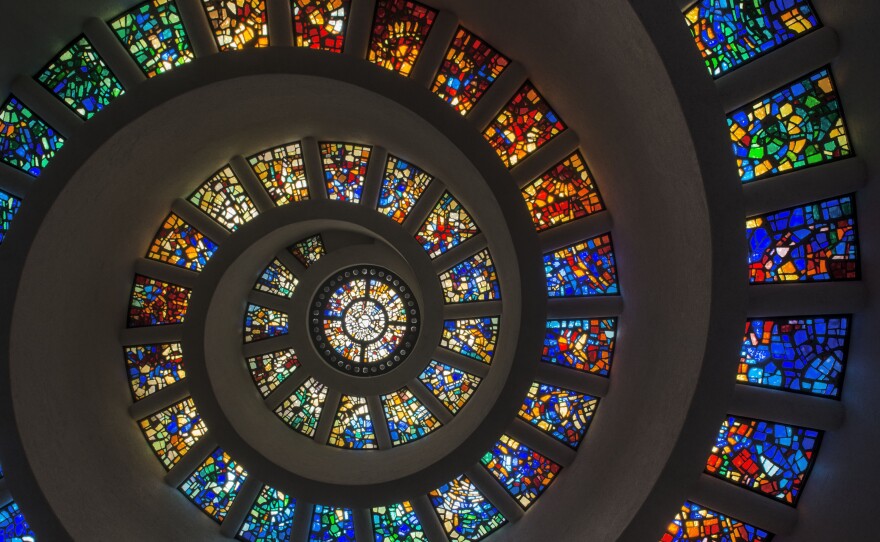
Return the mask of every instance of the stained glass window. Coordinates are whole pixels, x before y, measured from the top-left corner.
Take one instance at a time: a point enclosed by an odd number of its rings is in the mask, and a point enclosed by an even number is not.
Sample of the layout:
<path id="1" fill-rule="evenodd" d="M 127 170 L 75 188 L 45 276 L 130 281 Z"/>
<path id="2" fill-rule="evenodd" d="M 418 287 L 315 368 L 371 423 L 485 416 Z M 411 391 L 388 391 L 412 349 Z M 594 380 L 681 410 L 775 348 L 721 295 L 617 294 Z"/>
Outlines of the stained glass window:
<path id="1" fill-rule="evenodd" d="M 371 153 L 371 147 L 367 146 L 345 143 L 321 143 L 321 149 L 323 160 L 324 175 L 329 199 L 355 203 L 359 203 L 362 195 L 365 177 Z"/>
<path id="2" fill-rule="evenodd" d="M 244 342 L 248 343 L 288 334 L 288 315 L 282 312 L 249 303 L 245 318 L 244 329 Z"/>
<path id="3" fill-rule="evenodd" d="M 285 402 L 276 409 L 276 414 L 292 427 L 307 436 L 314 437 L 327 395 L 327 387 L 313 378 L 309 378 L 306 382 L 299 387 Z"/>
<path id="4" fill-rule="evenodd" d="M 175 2 L 171 0 L 149 0 L 110 22 L 110 26 L 123 45 L 148 77 L 155 76 L 192 61 L 194 57 L 189 41 Z"/>
<path id="5" fill-rule="evenodd" d="M 383 406 L 393 446 L 398 446 L 421 438 L 442 425 L 413 394 L 409 389 L 403 388 L 394 393 L 382 396 Z"/>
<path id="6" fill-rule="evenodd" d="M 605 209 L 604 203 L 580 152 L 576 152 L 522 189 L 522 194 L 537 230 L 541 231 L 576 220 Z"/>
<path id="7" fill-rule="evenodd" d="M 257 47 L 265 47 L 269 45 L 266 0 L 202 0 L 220 50 L 225 51 Z"/>
<path id="8" fill-rule="evenodd" d="M 207 428 L 192 399 L 188 398 L 149 417 L 139 422 L 140 427 L 152 449 L 167 470 L 172 468 L 206 432 Z"/>
<path id="9" fill-rule="evenodd" d="M 615 344 L 616 332 L 616 319 L 569 320 L 548 320 L 547 325 L 541 361 L 603 376 L 608 376 Z"/>
<path id="10" fill-rule="evenodd" d="M 167 343 L 125 347 L 124 349 L 128 376 L 134 400 L 139 400 L 185 378 L 186 374 L 183 361 L 182 349 L 180 343 Z"/>
<path id="11" fill-rule="evenodd" d="M 728 124 L 741 179 L 746 182 L 832 161 L 849 156 L 851 151 L 848 135 L 841 107 L 830 71 L 826 68 L 811 75 L 729 115 Z"/>
<path id="12" fill-rule="evenodd" d="M 354 526 L 352 514 L 351 510 L 344 508 L 337 508 L 321 505 L 315 505 L 311 524 L 311 528 L 309 536 L 309 542 L 355 542 Z"/>
<path id="13" fill-rule="evenodd" d="M 317 262 L 322 256 L 326 254 L 326 250 L 322 238 L 320 234 L 299 241 L 290 247 L 290 251 L 295 258 L 306 268 L 312 264 Z"/>
<path id="14" fill-rule="evenodd" d="M 378 448 L 372 422 L 366 399 L 359 397 L 344 395 L 338 408 L 329 439 L 329 444 L 336 447 L 352 449 L 373 449 Z"/>
<path id="15" fill-rule="evenodd" d="M 171 213 L 160 228 L 147 254 L 148 258 L 195 271 L 201 271 L 217 249 L 217 245 L 192 226 L 175 214 Z"/>
<path id="16" fill-rule="evenodd" d="M 757 57 L 818 27 L 820 23 L 808 0 L 699 0 L 686 13 L 686 19 L 697 46 L 703 57 L 710 72 L 717 77 Z"/>
<path id="17" fill-rule="evenodd" d="M 836 198 L 750 218 L 746 224 L 749 249 L 750 282 L 754 284 L 805 281 L 854 280 L 859 278 L 859 255 L 855 203 L 852 195 Z"/>
<path id="18" fill-rule="evenodd" d="M 242 225 L 257 217 L 258 211 L 230 167 L 226 166 L 204 183 L 190 196 L 189 201 L 209 216 L 229 230 L 234 231 Z"/>
<path id="19" fill-rule="evenodd" d="M 462 475 L 430 493 L 429 497 L 451 542 L 479 541 L 507 523 L 506 519 L 497 508 L 488 501 L 466 476 Z"/>
<path id="20" fill-rule="evenodd" d="M 433 177 L 414 165 L 393 156 L 389 156 L 385 175 L 380 193 L 378 208 L 379 212 L 388 216 L 399 223 L 403 223 L 419 199 L 432 181 Z"/>
<path id="21" fill-rule="evenodd" d="M 545 384 L 534 382 L 530 389 L 519 412 L 521 418 L 573 448 L 577 448 L 587 430 L 598 405 L 598 399 L 587 395 Z"/>
<path id="22" fill-rule="evenodd" d="M 754 319 L 748 322 L 742 348 L 737 380 L 747 384 L 838 398 L 848 351 L 848 333 L 851 320 L 847 317 L 804 317 L 800 318 Z"/>
<path id="23" fill-rule="evenodd" d="M 122 85 L 113 73 L 100 57 L 87 38 L 81 36 L 60 53 L 35 78 L 68 107 L 87 121 L 107 105 L 125 92 Z"/>
<path id="24" fill-rule="evenodd" d="M 0 190 L 0 245 L 6 237 L 10 228 L 14 218 L 21 206 L 21 201 L 19 198 Z"/>
<path id="25" fill-rule="evenodd" d="M 447 52 L 434 82 L 432 91 L 462 114 L 466 115 L 501 74 L 509 64 L 509 60 L 482 39 L 459 26 L 455 37 Z"/>
<path id="26" fill-rule="evenodd" d="M 513 167 L 564 130 L 566 126 L 547 102 L 528 81 L 517 93 L 486 129 L 483 135 L 507 167 Z"/>
<path id="27" fill-rule="evenodd" d="M 422 383 L 455 415 L 469 400 L 482 379 L 466 372 L 432 360 L 430 364 L 419 377 Z"/>
<path id="28" fill-rule="evenodd" d="M 57 132 L 15 97 L 10 96 L 0 110 L 0 159 L 7 164 L 35 176 L 39 176 L 55 155 L 62 147 L 65 141 Z"/>
<path id="29" fill-rule="evenodd" d="M 777 423 L 730 416 L 724 421 L 706 465 L 706 472 L 717 477 L 792 505 L 796 504 L 802 490 L 818 449 L 821 433 L 815 430 Z"/>
<path id="30" fill-rule="evenodd" d="M 343 50 L 348 16 L 350 9 L 350 0 L 292 0 L 292 8 L 297 46 L 325 50 L 340 54 Z"/>
<path id="31" fill-rule="evenodd" d="M 266 354 L 260 355 L 248 359 L 247 363 L 253 379 L 262 396 L 268 396 L 274 389 L 291 375 L 300 365 L 295 352 L 291 349 Z"/>
<path id="32" fill-rule="evenodd" d="M 423 532 L 421 524 L 410 502 L 404 502 L 396 505 L 372 508 L 372 519 L 375 542 L 415 542 L 419 541 L 428 542 Z"/>
<path id="33" fill-rule="evenodd" d="M 436 205 L 416 235 L 416 239 L 422 246 L 431 258 L 435 258 L 477 234 L 479 230 L 470 215 L 460 203 L 449 192 L 445 192 Z"/>
<path id="34" fill-rule="evenodd" d="M 292 274 L 279 260 L 275 259 L 262 273 L 255 286 L 256 290 L 282 297 L 290 298 L 298 284 L 298 280 Z"/>
<path id="35" fill-rule="evenodd" d="M 485 467 L 502 485 L 518 503 L 522 507 L 526 509 L 534 503 L 555 479 L 561 470 L 561 466 L 510 437 L 503 434 L 492 450 L 484 455 L 481 461 Z"/>
<path id="36" fill-rule="evenodd" d="M 195 504 L 211 517 L 219 522 L 223 521 L 247 476 L 247 472 L 221 449 L 217 448 L 180 487 L 181 491 Z"/>
<path id="37" fill-rule="evenodd" d="M 483 317 L 477 318 L 445 321 L 440 346 L 485 363 L 490 363 L 494 354 L 499 326 L 499 317 Z"/>
<path id="38" fill-rule="evenodd" d="M 294 518 L 296 500 L 284 493 L 268 486 L 264 486 L 253 505 L 238 533 L 238 538 L 247 542 L 289 542 Z"/>
<path id="39" fill-rule="evenodd" d="M 544 266 L 547 279 L 548 295 L 552 297 L 571 297 L 612 295 L 619 294 L 616 265 L 610 234 L 605 234 L 594 238 L 544 255 Z"/>
<path id="40" fill-rule="evenodd" d="M 191 290 L 186 288 L 140 275 L 136 275 L 133 286 L 128 317 L 128 327 L 139 327 L 182 323 L 187 311 Z"/>
<path id="41" fill-rule="evenodd" d="M 309 199 L 309 192 L 301 146 L 300 142 L 295 142 L 258 153 L 248 159 L 253 170 L 275 203 L 278 206 Z"/>
<path id="42" fill-rule="evenodd" d="M 368 57 L 369 61 L 405 76 L 409 76 L 421 52 L 432 25 L 437 15 L 436 11 L 420 3 L 408 0 L 378 0 L 373 25 Z"/>
<path id="43" fill-rule="evenodd" d="M 766 542 L 770 540 L 772 535 L 758 528 L 705 507 L 688 501 L 683 505 L 681 510 L 669 525 L 660 542 L 712 541 L 725 542 Z"/>
<path id="44" fill-rule="evenodd" d="M 443 288 L 446 303 L 456 303 L 484 301 L 499 299 L 501 294 L 493 261 L 487 248 L 441 274 L 440 281 Z"/>
<path id="45" fill-rule="evenodd" d="M 12 542 L 35 542 L 36 536 L 30 527 L 23 514 L 17 504 L 14 501 L 0 508 L 0 539 Z"/>

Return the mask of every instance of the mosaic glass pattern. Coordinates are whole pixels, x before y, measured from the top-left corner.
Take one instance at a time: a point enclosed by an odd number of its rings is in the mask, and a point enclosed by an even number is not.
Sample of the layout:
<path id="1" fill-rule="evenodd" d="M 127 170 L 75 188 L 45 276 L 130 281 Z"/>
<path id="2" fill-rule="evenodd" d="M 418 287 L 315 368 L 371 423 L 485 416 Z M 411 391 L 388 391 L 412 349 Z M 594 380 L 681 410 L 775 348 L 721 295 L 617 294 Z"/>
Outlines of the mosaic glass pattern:
<path id="1" fill-rule="evenodd" d="M 153 77 L 194 60 L 194 55 L 176 5 L 173 0 L 148 0 L 109 23 L 111 28 L 122 44 L 147 76 Z"/>
<path id="2" fill-rule="evenodd" d="M 186 372 L 184 367 L 182 351 L 180 343 L 166 343 L 125 347 L 124 350 L 127 372 L 134 400 L 139 400 L 179 381 L 186 377 Z"/>
<path id="3" fill-rule="evenodd" d="M 410 502 L 404 502 L 396 505 L 373 508 L 371 512 L 374 536 L 375 542 L 415 542 L 419 541 L 428 542 L 423 532 L 421 524 Z"/>
<path id="4" fill-rule="evenodd" d="M 147 258 L 159 261 L 194 271 L 201 271 L 218 248 L 216 244 L 178 216 L 172 213 L 168 216 L 156 235 L 147 254 Z"/>
<path id="5" fill-rule="evenodd" d="M 445 321 L 441 339 L 440 346 L 485 363 L 490 363 L 494 354 L 499 326 L 499 317 L 483 317 L 477 318 Z"/>
<path id="6" fill-rule="evenodd" d="M 853 280 L 859 279 L 859 255 L 855 203 L 852 195 L 836 198 L 750 218 L 746 224 L 749 249 L 749 264 L 750 282 L 754 284 L 805 281 Z"/>
<path id="7" fill-rule="evenodd" d="M 289 250 L 292 254 L 303 266 L 307 268 L 312 264 L 318 261 L 322 256 L 326 254 L 326 250 L 320 234 L 302 240 L 291 246 Z"/>
<path id="8" fill-rule="evenodd" d="M 617 276 L 616 264 L 610 234 L 606 234 L 544 255 L 544 266 L 547 279 L 548 295 L 552 297 L 571 297 L 615 295 L 620 293 Z"/>
<path id="9" fill-rule="evenodd" d="M 275 259 L 263 272 L 257 281 L 255 287 L 256 290 L 265 292 L 274 295 L 287 298 L 291 297 L 299 281 L 293 275 L 279 260 Z"/>
<path id="10" fill-rule="evenodd" d="M 266 4 L 266 0 L 202 0 L 220 51 L 226 51 L 257 47 L 267 47 L 269 43 Z"/>
<path id="11" fill-rule="evenodd" d="M 226 166 L 215 174 L 190 196 L 189 201 L 206 214 L 229 230 L 234 231 L 242 225 L 257 217 L 258 211 L 230 167 Z"/>
<path id="12" fill-rule="evenodd" d="M 295 352 L 291 349 L 260 355 L 248 358 L 247 363 L 252 377 L 260 393 L 266 398 L 274 389 L 291 375 L 300 365 Z"/>
<path id="13" fill-rule="evenodd" d="M 437 15 L 436 11 L 420 3 L 408 0 L 378 0 L 373 25 L 368 57 L 369 61 L 405 76 L 409 76 L 421 52 L 432 25 Z"/>
<path id="14" fill-rule="evenodd" d="M 172 468 L 206 432 L 207 428 L 192 399 L 188 398 L 149 417 L 139 422 L 140 427 L 152 449 L 167 470 Z"/>
<path id="15" fill-rule="evenodd" d="M 244 342 L 248 343 L 288 334 L 289 329 L 288 324 L 288 315 L 283 312 L 252 304 L 249 303 L 245 317 L 244 330 Z"/>
<path id="16" fill-rule="evenodd" d="M 723 423 L 706 465 L 706 472 L 731 483 L 745 487 L 790 505 L 795 505 L 800 495 L 818 450 L 821 433 L 815 430 L 777 423 L 730 416 Z"/>
<path id="17" fill-rule="evenodd" d="M 355 203 L 359 203 L 362 195 L 364 183 L 372 147 L 347 143 L 320 143 L 323 160 L 324 175 L 329 199 Z"/>
<path id="18" fill-rule="evenodd" d="M 534 382 L 530 389 L 519 412 L 519 417 L 573 448 L 577 448 L 587 430 L 596 410 L 599 400 L 591 396 L 545 384 Z"/>
<path id="19" fill-rule="evenodd" d="M 309 535 L 309 542 L 355 542 L 354 526 L 352 514 L 351 510 L 344 508 L 337 508 L 321 505 L 315 505 L 312 517 L 311 528 Z"/>
<path id="20" fill-rule="evenodd" d="M 389 156 L 382 187 L 380 193 L 378 205 L 379 212 L 402 224 L 433 179 L 433 177 L 414 165 L 393 156 Z"/>
<path id="21" fill-rule="evenodd" d="M 51 127 L 15 97 L 11 95 L 0 109 L 0 160 L 9 165 L 35 176 L 39 176 L 59 150 L 63 147 L 65 140 Z"/>
<path id="22" fill-rule="evenodd" d="M 247 476 L 247 472 L 221 449 L 217 448 L 180 487 L 180 491 L 208 515 L 220 523 L 224 520 Z"/>
<path id="23" fill-rule="evenodd" d="M 481 461 L 485 468 L 495 477 L 522 508 L 526 509 L 536 501 L 555 479 L 561 470 L 561 466 L 510 437 L 503 434 L 492 450 L 484 455 Z"/>
<path id="24" fill-rule="evenodd" d="M 460 26 L 447 52 L 433 84 L 432 91 L 440 98 L 448 103 L 463 115 L 468 113 L 501 74 L 509 64 L 509 60 L 479 37 Z"/>
<path id="25" fill-rule="evenodd" d="M 275 413 L 293 428 L 309 437 L 314 437 L 327 395 L 327 387 L 313 378 L 309 378 L 306 382 L 299 387 L 285 402 L 276 409 Z"/>
<path id="26" fill-rule="evenodd" d="M 527 185 L 522 190 L 522 194 L 537 230 L 541 231 L 576 220 L 605 209 L 603 201 L 580 152 L 576 152 Z"/>
<path id="27" fill-rule="evenodd" d="M 0 540 L 15 542 L 35 542 L 36 536 L 30 527 L 23 514 L 17 504 L 14 501 L 0 508 Z"/>
<path id="28" fill-rule="evenodd" d="M 128 316 L 128 327 L 139 327 L 182 323 L 187 311 L 191 290 L 186 288 L 140 275 L 135 275 Z"/>
<path id="29" fill-rule="evenodd" d="M 470 215 L 460 203 L 449 192 L 445 192 L 440 199 L 416 235 L 416 239 L 422 246 L 431 258 L 435 258 L 477 234 L 479 230 Z"/>
<path id="30" fill-rule="evenodd" d="M 829 69 L 823 69 L 814 74 L 728 115 L 728 124 L 741 179 L 745 182 L 780 174 L 847 157 L 852 153 L 840 103 Z"/>
<path id="31" fill-rule="evenodd" d="M 772 535 L 758 528 L 700 505 L 687 501 L 668 527 L 666 533 L 661 537 L 660 542 L 712 541 L 725 542 L 766 542 L 770 540 Z"/>
<path id="32" fill-rule="evenodd" d="M 419 377 L 421 381 L 446 407 L 449 411 L 455 414 L 467 403 L 475 391 L 481 380 L 479 377 L 433 360 Z"/>
<path id="33" fill-rule="evenodd" d="M 616 340 L 616 318 L 602 319 L 548 320 L 541 361 L 602 376 L 608 376 Z"/>
<path id="34" fill-rule="evenodd" d="M 348 16 L 350 11 L 350 0 L 291 0 L 296 42 L 297 47 L 306 47 L 339 53 L 343 51 Z"/>
<path id="35" fill-rule="evenodd" d="M 413 394 L 409 389 L 403 388 L 394 393 L 381 397 L 393 447 L 420 439 L 432 431 L 438 428 L 441 424 Z"/>
<path id="36" fill-rule="evenodd" d="M 847 317 L 805 317 L 801 318 L 755 319 L 748 321 L 742 348 L 737 380 L 742 383 L 830 397 L 839 397 L 848 350 L 848 335 L 851 320 Z"/>
<path id="37" fill-rule="evenodd" d="M 2 244 L 8 233 L 14 218 L 21 206 L 21 199 L 0 190 L 0 244 Z"/>
<path id="38" fill-rule="evenodd" d="M 240 529 L 237 538 L 249 542 L 289 542 L 294 518 L 296 500 L 284 493 L 268 486 L 264 486 L 246 517 L 244 523 Z"/>
<path id="39" fill-rule="evenodd" d="M 513 167 L 566 129 L 565 125 L 543 97 L 528 81 L 517 93 L 486 129 L 483 135 L 507 167 Z"/>
<path id="40" fill-rule="evenodd" d="M 85 37 L 80 37 L 62 51 L 36 78 L 40 83 L 67 106 L 81 117 L 88 120 L 107 105 L 125 92 L 122 85 Z"/>
<path id="41" fill-rule="evenodd" d="M 296 142 L 260 152 L 248 159 L 250 165 L 272 199 L 278 206 L 309 199 L 309 192 L 301 146 L 300 142 Z"/>
<path id="42" fill-rule="evenodd" d="M 377 449 L 377 444 L 373 424 L 365 398 L 343 395 L 330 433 L 329 444 L 337 447 L 351 449 Z"/>
<path id="43" fill-rule="evenodd" d="M 487 248 L 441 274 L 440 279 L 446 303 L 457 303 L 494 300 L 499 299 L 501 295 L 494 264 Z"/>
<path id="44" fill-rule="evenodd" d="M 451 542 L 479 541 L 507 523 L 506 519 L 496 507 L 490 503 L 466 476 L 462 475 L 430 493 L 429 497 Z"/>
<path id="45" fill-rule="evenodd" d="M 820 23 L 808 0 L 699 0 L 685 14 L 687 23 L 711 74 L 718 77 L 818 27 Z"/>

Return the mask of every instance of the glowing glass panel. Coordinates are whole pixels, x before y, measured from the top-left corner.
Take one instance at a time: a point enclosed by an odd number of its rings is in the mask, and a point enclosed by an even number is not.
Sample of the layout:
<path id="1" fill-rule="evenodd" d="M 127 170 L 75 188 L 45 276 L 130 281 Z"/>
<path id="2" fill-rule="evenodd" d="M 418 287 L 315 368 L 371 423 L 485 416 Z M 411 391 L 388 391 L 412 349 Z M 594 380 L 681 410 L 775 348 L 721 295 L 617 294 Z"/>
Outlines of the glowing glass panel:
<path id="1" fill-rule="evenodd" d="M 0 540 L 12 542 L 34 542 L 36 539 L 36 535 L 31 529 L 23 514 L 17 504 L 14 501 L 0 508 Z"/>
<path id="2" fill-rule="evenodd" d="M 350 0 L 291 0 L 296 40 L 296 46 L 301 47 L 306 47 L 339 53 L 343 51 L 348 16 L 350 9 Z"/>
<path id="3" fill-rule="evenodd" d="M 510 437 L 503 435 L 491 451 L 484 455 L 481 461 L 485 467 L 502 485 L 524 510 L 530 507 L 552 483 L 561 470 L 561 466 Z"/>
<path id="4" fill-rule="evenodd" d="M 293 275 L 279 260 L 275 259 L 262 273 L 255 286 L 256 290 L 265 292 L 274 295 L 287 298 L 291 297 L 299 281 Z"/>
<path id="5" fill-rule="evenodd" d="M 742 486 L 790 505 L 796 504 L 813 464 L 822 434 L 815 430 L 776 423 L 730 416 L 723 423 L 706 465 L 706 472 L 734 484 Z"/>
<path id="6" fill-rule="evenodd" d="M 294 244 L 289 249 L 292 254 L 303 266 L 307 268 L 312 264 L 318 261 L 322 256 L 326 254 L 326 250 L 320 234 L 302 240 Z"/>
<path id="7" fill-rule="evenodd" d="M 6 237 L 11 226 L 13 220 L 21 206 L 21 199 L 0 190 L 0 245 Z"/>
<path id="8" fill-rule="evenodd" d="M 153 77 L 194 60 L 194 55 L 176 5 L 172 0 L 150 0 L 132 9 L 109 23 L 112 29 L 122 44 L 147 76 Z"/>
<path id="9" fill-rule="evenodd" d="M 247 343 L 258 341 L 287 334 L 289 330 L 288 325 L 288 315 L 282 312 L 249 303 L 245 318 L 244 327 L 244 342 Z"/>
<path id="10" fill-rule="evenodd" d="M 576 220 L 605 209 L 603 201 L 580 152 L 576 152 L 558 164 L 522 189 L 522 194 L 537 230 L 541 231 Z"/>
<path id="11" fill-rule="evenodd" d="M 182 323 L 187 311 L 191 290 L 186 288 L 140 275 L 136 275 L 133 286 L 130 303 L 128 318 L 128 327 L 139 327 Z"/>
<path id="12" fill-rule="evenodd" d="M 485 363 L 490 363 L 494 354 L 499 326 L 499 317 L 485 317 L 457 320 L 445 320 L 440 346 Z"/>
<path id="13" fill-rule="evenodd" d="M 188 398 L 139 422 L 140 427 L 152 449 L 167 470 L 172 468 L 206 432 L 207 428 L 192 399 Z"/>
<path id="14" fill-rule="evenodd" d="M 0 160 L 9 165 L 35 176 L 39 176 L 55 155 L 63 147 L 65 141 L 57 132 L 15 97 L 11 95 L 0 109 Z"/>
<path id="15" fill-rule="evenodd" d="M 431 492 L 428 495 L 451 542 L 479 541 L 507 523 L 506 519 L 496 507 L 490 503 L 464 474 Z"/>
<path id="16" fill-rule="evenodd" d="M 433 85 L 432 91 L 462 114 L 466 115 L 501 74 L 509 64 L 509 60 L 479 37 L 460 27 L 446 54 Z"/>
<path id="17" fill-rule="evenodd" d="M 249 542 L 289 542 L 294 518 L 296 500 L 284 493 L 265 485 L 261 491 L 248 514 L 236 538 Z"/>
<path id="18" fill-rule="evenodd" d="M 208 515 L 218 522 L 222 522 L 225 518 L 242 485 L 247 477 L 247 472 L 221 449 L 217 448 L 180 487 L 180 491 Z"/>
<path id="19" fill-rule="evenodd" d="M 486 129 L 483 135 L 507 167 L 513 167 L 567 128 L 547 102 L 530 83 L 526 83 Z"/>
<path id="20" fill-rule="evenodd" d="M 402 224 L 405 220 L 414 206 L 432 181 L 433 177 L 414 165 L 393 156 L 389 156 L 384 179 L 379 198 L 378 211 L 388 216 L 397 222 Z"/>
<path id="21" fill-rule="evenodd" d="M 327 387 L 313 378 L 309 378 L 306 382 L 299 387 L 286 401 L 275 410 L 276 414 L 293 428 L 309 437 L 314 437 L 327 395 Z"/>
<path id="22" fill-rule="evenodd" d="M 378 0 L 376 10 L 368 56 L 369 61 L 405 76 L 409 76 L 421 52 L 432 25 L 437 15 L 436 11 L 420 3 L 408 0 Z"/>
<path id="23" fill-rule="evenodd" d="M 230 167 L 226 166 L 204 183 L 190 196 L 189 201 L 206 214 L 229 230 L 234 231 L 242 225 L 257 217 L 258 211 Z"/>
<path id="24" fill-rule="evenodd" d="M 615 295 L 620 293 L 617 277 L 616 264 L 610 234 L 606 234 L 544 255 L 544 266 L 547 279 L 548 295 L 552 297 L 571 297 Z"/>
<path id="25" fill-rule="evenodd" d="M 124 347 L 127 372 L 134 400 L 137 401 L 179 381 L 186 377 L 181 346 L 179 343 L 169 343 Z"/>
<path id="26" fill-rule="evenodd" d="M 309 535 L 309 542 L 355 542 L 354 526 L 352 514 L 351 510 L 344 508 L 337 508 L 321 505 L 315 505 L 312 518 L 311 529 Z"/>
<path id="27" fill-rule="evenodd" d="M 697 504 L 687 501 L 675 518 L 669 525 L 665 534 L 661 537 L 660 542 L 714 541 L 723 542 L 768 542 L 772 536 L 767 532 L 738 520 Z"/>
<path id="28" fill-rule="evenodd" d="M 463 371 L 432 360 L 430 364 L 419 377 L 421 381 L 446 407 L 453 414 L 457 413 L 469 400 L 475 391 L 482 379 Z"/>
<path id="29" fill-rule="evenodd" d="M 501 294 L 494 265 L 488 249 L 485 249 L 441 274 L 439 278 L 443 289 L 446 303 L 460 303 L 500 299 Z"/>
<path id="30" fill-rule="evenodd" d="M 365 398 L 343 395 L 335 418 L 329 439 L 329 444 L 337 447 L 351 449 L 377 449 L 377 443 L 367 403 Z"/>
<path id="31" fill-rule="evenodd" d="M 258 153 L 248 159 L 253 170 L 277 206 L 309 199 L 309 192 L 301 146 L 300 142 L 295 142 Z"/>
<path id="32" fill-rule="evenodd" d="M 409 389 L 403 388 L 394 393 L 381 397 L 393 447 L 420 439 L 432 431 L 438 428 L 441 424 L 413 394 Z"/>
<path id="33" fill-rule="evenodd" d="M 323 160 L 324 175 L 327 188 L 328 198 L 332 200 L 346 201 L 352 203 L 359 203 L 362 195 L 365 177 L 371 153 L 371 147 L 345 143 L 321 143 L 321 149 Z"/>
<path id="34" fill-rule="evenodd" d="M 255 384 L 262 395 L 266 397 L 280 384 L 290 376 L 300 365 L 295 353 L 292 349 L 275 352 L 256 356 L 248 359 L 247 363 Z"/>
<path id="35" fill-rule="evenodd" d="M 836 198 L 750 218 L 746 224 L 749 249 L 749 262 L 750 282 L 754 284 L 805 281 L 858 280 L 860 263 L 855 204 L 852 195 Z"/>
<path id="36" fill-rule="evenodd" d="M 608 376 L 615 345 L 617 319 L 608 319 L 572 320 L 548 320 L 547 325 L 542 356 L 542 361 L 602 376 Z"/>
<path id="37" fill-rule="evenodd" d="M 371 509 L 372 520 L 375 542 L 415 542 L 419 541 L 428 542 L 423 532 L 421 524 L 410 502 L 403 503 L 386 507 L 384 506 Z"/>
<path id="38" fill-rule="evenodd" d="M 599 400 L 594 397 L 544 384 L 534 382 L 531 387 L 519 412 L 519 417 L 573 448 L 577 448 L 586 432 L 595 413 Z"/>
<path id="39" fill-rule="evenodd" d="M 218 248 L 216 244 L 178 216 L 172 213 L 167 218 L 159 230 L 147 254 L 147 258 L 178 266 L 194 271 L 201 271 Z"/>
<path id="40" fill-rule="evenodd" d="M 416 239 L 422 246 L 431 258 L 435 258 L 477 234 L 479 230 L 468 212 L 450 193 L 446 192 L 440 199 L 416 235 Z"/>
<path id="41" fill-rule="evenodd" d="M 266 4 L 266 0 L 202 0 L 220 51 L 226 51 L 257 47 L 267 47 L 269 43 Z"/>

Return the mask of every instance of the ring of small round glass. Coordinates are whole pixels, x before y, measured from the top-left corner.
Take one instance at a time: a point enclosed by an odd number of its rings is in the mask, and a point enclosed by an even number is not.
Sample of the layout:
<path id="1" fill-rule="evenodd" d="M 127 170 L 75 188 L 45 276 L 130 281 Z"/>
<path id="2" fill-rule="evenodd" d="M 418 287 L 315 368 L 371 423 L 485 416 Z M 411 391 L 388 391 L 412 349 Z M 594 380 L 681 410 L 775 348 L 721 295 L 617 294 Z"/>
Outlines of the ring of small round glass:
<path id="1" fill-rule="evenodd" d="M 340 271 L 325 282 L 315 295 L 311 317 L 312 336 L 318 351 L 324 359 L 337 369 L 350 374 L 365 376 L 379 375 L 398 366 L 411 352 L 417 338 L 420 325 L 419 308 L 410 288 L 397 276 L 382 267 L 361 265 Z"/>

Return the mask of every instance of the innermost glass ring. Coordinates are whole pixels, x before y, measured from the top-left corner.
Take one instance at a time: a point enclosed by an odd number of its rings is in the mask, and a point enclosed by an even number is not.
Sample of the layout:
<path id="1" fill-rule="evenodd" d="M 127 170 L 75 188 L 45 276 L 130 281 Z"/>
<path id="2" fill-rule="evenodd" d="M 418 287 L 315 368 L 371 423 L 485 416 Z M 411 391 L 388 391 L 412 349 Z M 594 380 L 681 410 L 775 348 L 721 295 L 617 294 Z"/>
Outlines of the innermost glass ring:
<path id="1" fill-rule="evenodd" d="M 417 337 L 420 325 L 418 305 L 409 287 L 397 276 L 386 269 L 374 266 L 356 266 L 339 272 L 327 280 L 316 294 L 312 310 L 312 333 L 315 345 L 322 357 L 337 369 L 361 376 L 377 375 L 396 367 L 411 352 Z"/>

